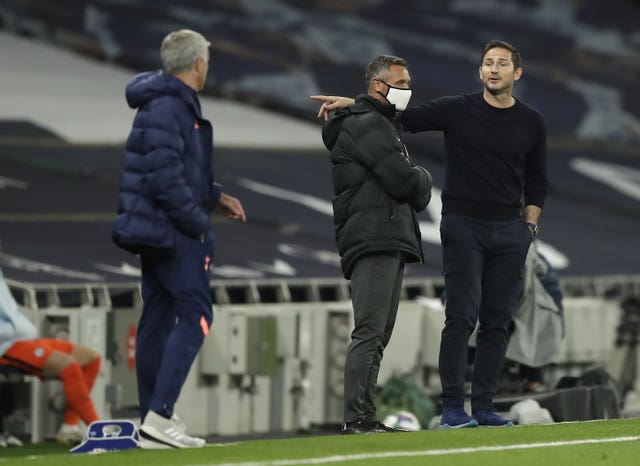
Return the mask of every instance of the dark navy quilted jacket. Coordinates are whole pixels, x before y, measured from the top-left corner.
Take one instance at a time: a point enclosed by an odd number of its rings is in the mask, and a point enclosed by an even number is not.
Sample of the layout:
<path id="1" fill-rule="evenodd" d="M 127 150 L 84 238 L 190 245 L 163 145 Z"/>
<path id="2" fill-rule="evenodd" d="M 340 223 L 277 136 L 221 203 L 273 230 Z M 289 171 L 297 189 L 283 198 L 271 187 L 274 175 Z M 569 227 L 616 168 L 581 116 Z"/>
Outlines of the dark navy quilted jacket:
<path id="1" fill-rule="evenodd" d="M 189 237 L 196 238 L 204 234 L 213 247 L 213 237 L 210 230 L 210 216 L 220 197 L 220 187 L 213 182 L 212 159 L 212 146 L 213 130 L 210 122 L 202 118 L 200 104 L 195 91 L 178 79 L 158 71 L 142 73 L 131 80 L 126 87 L 127 102 L 131 108 L 138 109 L 127 143 L 124 157 L 117 219 L 113 225 L 112 236 L 115 243 L 120 247 L 136 254 L 147 252 L 162 251 L 178 256 Z"/>

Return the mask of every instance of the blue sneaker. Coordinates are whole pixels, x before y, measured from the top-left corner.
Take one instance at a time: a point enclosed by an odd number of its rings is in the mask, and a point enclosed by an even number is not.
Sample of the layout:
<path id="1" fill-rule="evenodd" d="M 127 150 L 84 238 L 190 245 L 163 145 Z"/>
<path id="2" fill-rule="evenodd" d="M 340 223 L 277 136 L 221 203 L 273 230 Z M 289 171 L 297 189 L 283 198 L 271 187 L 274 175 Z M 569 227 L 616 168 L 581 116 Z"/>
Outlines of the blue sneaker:
<path id="1" fill-rule="evenodd" d="M 476 427 L 478 426 L 478 422 L 472 417 L 467 414 L 462 406 L 452 406 L 444 409 L 439 427 L 439 429 L 459 428 Z"/>
<path id="2" fill-rule="evenodd" d="M 475 419 L 480 427 L 510 427 L 514 425 L 513 422 L 500 416 L 492 409 L 488 409 L 472 413 Z"/>

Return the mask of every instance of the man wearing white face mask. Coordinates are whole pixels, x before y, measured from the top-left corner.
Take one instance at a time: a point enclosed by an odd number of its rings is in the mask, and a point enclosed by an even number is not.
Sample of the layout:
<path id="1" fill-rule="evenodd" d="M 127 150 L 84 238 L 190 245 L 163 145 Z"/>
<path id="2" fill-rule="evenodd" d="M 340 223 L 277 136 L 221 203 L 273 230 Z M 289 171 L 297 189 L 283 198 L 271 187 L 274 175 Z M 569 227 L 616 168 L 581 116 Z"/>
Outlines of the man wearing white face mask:
<path id="1" fill-rule="evenodd" d="M 333 203 L 337 245 L 345 278 L 350 279 L 355 325 L 347 351 L 345 370 L 345 400 L 343 434 L 373 433 L 395 431 L 377 421 L 374 400 L 377 379 L 383 352 L 391 336 L 396 319 L 405 262 L 423 262 L 420 230 L 416 218 L 416 212 L 424 210 L 431 198 L 432 177 L 426 169 L 413 164 L 401 139 L 400 127 L 395 118 L 397 112 L 405 109 L 411 95 L 409 74 L 406 60 L 394 56 L 382 55 L 373 59 L 368 66 L 365 77 L 367 93 L 357 96 L 355 105 L 339 111 L 323 126 L 323 141 L 331 152 L 332 174 L 335 197 Z"/>

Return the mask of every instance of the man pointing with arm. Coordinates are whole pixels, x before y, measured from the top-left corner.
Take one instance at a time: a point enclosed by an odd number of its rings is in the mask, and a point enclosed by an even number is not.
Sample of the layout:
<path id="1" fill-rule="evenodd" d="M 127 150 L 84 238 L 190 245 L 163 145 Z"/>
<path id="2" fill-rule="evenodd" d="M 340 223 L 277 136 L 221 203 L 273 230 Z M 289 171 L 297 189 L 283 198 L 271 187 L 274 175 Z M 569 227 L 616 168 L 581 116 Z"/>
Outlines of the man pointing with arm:
<path id="1" fill-rule="evenodd" d="M 442 203 L 441 235 L 443 255 L 443 271 L 447 298 L 445 328 L 442 333 L 439 367 L 442 387 L 443 414 L 440 428 L 513 425 L 496 414 L 492 404 L 506 351 L 509 323 L 523 285 L 523 270 L 528 247 L 538 230 L 538 222 L 547 192 L 546 155 L 546 128 L 541 114 L 512 96 L 513 85 L 523 76 L 519 53 L 512 45 L 502 41 L 491 41 L 483 47 L 479 71 L 484 90 L 478 93 L 440 98 L 423 104 L 408 107 L 399 117 L 403 127 L 410 132 L 441 130 L 444 134 L 446 158 Z M 472 417 L 463 408 L 468 339 L 479 320 L 479 328 L 471 397 Z M 352 103 L 351 99 L 328 96 L 311 96 L 323 102 L 319 115 Z"/>

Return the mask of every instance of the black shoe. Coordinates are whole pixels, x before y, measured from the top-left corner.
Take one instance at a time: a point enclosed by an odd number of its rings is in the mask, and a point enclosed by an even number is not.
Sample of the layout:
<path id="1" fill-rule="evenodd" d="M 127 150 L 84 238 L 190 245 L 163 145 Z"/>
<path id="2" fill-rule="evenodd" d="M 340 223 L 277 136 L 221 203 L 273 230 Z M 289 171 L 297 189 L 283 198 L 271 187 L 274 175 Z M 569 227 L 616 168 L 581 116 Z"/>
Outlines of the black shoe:
<path id="1" fill-rule="evenodd" d="M 341 431 L 342 435 L 359 434 L 366 434 L 375 433 L 374 427 L 376 422 L 366 421 L 362 419 L 356 419 L 358 420 L 343 423 Z"/>
<path id="2" fill-rule="evenodd" d="M 369 434 L 378 433 L 401 432 L 401 430 L 389 427 L 378 421 L 367 421 L 360 419 L 358 420 L 344 423 L 341 432 L 343 435 L 356 434 Z"/>
<path id="3" fill-rule="evenodd" d="M 386 425 L 379 421 L 375 421 L 375 426 L 376 432 L 384 433 L 399 432 L 409 432 L 405 430 L 397 428 L 390 427 Z"/>

